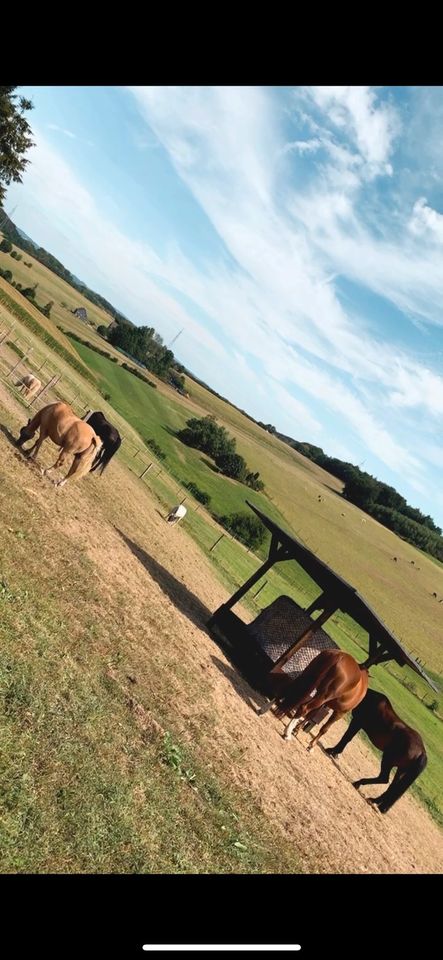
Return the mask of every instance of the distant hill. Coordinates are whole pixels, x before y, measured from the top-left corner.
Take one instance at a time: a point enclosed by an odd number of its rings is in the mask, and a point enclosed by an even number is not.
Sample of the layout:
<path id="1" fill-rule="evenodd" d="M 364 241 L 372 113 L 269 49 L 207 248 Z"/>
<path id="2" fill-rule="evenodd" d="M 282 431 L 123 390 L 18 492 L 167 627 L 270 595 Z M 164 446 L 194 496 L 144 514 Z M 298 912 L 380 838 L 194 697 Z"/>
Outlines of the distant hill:
<path id="1" fill-rule="evenodd" d="M 17 227 L 2 208 L 0 208 L 0 222 L 2 222 L 2 230 L 12 243 L 33 257 L 48 268 L 93 303 L 101 307 L 118 323 L 124 323 L 136 326 L 108 301 L 77 278 L 59 261 L 51 254 L 43 248 L 39 246 Z"/>
<path id="2" fill-rule="evenodd" d="M 16 229 L 18 233 L 23 239 L 29 243 L 36 249 L 38 249 L 38 244 L 37 244 L 23 231 L 17 227 Z"/>

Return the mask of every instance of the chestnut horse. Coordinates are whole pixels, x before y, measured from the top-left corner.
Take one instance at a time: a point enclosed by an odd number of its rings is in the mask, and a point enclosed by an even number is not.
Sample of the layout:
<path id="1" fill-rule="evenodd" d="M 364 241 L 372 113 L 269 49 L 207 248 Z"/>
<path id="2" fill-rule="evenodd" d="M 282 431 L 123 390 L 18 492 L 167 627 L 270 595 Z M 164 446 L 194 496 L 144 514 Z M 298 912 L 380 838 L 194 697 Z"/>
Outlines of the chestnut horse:
<path id="1" fill-rule="evenodd" d="M 308 748 L 310 751 L 332 724 L 358 705 L 365 696 L 368 688 L 368 671 L 363 665 L 359 665 L 352 656 L 335 648 L 322 650 L 311 662 L 301 675 L 289 684 L 284 694 L 277 698 L 276 715 L 281 718 L 287 714 L 291 714 L 293 718 L 288 726 L 288 730 L 294 726 L 297 719 L 301 718 L 301 726 L 324 705 L 333 712 L 322 726 Z"/>
<path id="2" fill-rule="evenodd" d="M 371 803 L 376 804 L 381 813 L 386 813 L 425 769 L 427 762 L 426 750 L 420 735 L 399 718 L 386 696 L 373 690 L 368 690 L 366 696 L 354 710 L 348 729 L 336 746 L 328 748 L 326 752 L 333 757 L 338 756 L 359 731 L 363 730 L 371 741 L 382 753 L 381 769 L 378 777 L 360 779 L 352 784 L 357 788 L 367 784 L 389 783 L 389 777 L 393 767 L 397 768 L 395 775 L 388 789 L 378 797 L 368 798 Z"/>
<path id="3" fill-rule="evenodd" d="M 42 472 L 46 476 L 49 471 L 62 465 L 67 455 L 73 455 L 74 459 L 69 471 L 65 478 L 57 482 L 55 486 L 63 486 L 74 474 L 78 479 L 85 474 L 90 468 L 100 443 L 92 428 L 81 420 L 66 403 L 58 402 L 44 407 L 20 430 L 17 446 L 21 447 L 23 443 L 32 438 L 39 427 L 40 431 L 38 439 L 30 449 L 25 451 L 28 457 L 35 458 L 44 440 L 48 437 L 62 449 L 54 465 Z"/>

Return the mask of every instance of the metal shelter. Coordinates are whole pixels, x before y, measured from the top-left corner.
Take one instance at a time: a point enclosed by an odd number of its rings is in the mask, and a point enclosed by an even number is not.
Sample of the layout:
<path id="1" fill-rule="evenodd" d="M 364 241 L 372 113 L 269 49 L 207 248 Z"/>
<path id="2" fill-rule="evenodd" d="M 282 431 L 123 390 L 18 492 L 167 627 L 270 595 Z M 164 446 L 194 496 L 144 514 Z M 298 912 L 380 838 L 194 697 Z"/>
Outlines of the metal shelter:
<path id="1" fill-rule="evenodd" d="M 437 692 L 437 688 L 418 662 L 409 654 L 401 643 L 356 589 L 336 573 L 303 544 L 247 500 L 248 505 L 270 531 L 271 537 L 268 558 L 254 574 L 223 604 L 216 610 L 207 623 L 208 629 L 226 653 L 256 689 L 272 697 L 292 678 L 301 672 L 322 648 L 338 646 L 321 628 L 337 610 L 346 613 L 367 632 L 369 643 L 368 656 L 365 667 L 394 659 L 401 667 L 407 665 L 418 674 Z M 233 611 L 234 606 L 277 562 L 294 561 L 303 568 L 320 589 L 318 597 L 305 610 L 288 597 L 280 597 L 249 624 L 244 623 Z"/>

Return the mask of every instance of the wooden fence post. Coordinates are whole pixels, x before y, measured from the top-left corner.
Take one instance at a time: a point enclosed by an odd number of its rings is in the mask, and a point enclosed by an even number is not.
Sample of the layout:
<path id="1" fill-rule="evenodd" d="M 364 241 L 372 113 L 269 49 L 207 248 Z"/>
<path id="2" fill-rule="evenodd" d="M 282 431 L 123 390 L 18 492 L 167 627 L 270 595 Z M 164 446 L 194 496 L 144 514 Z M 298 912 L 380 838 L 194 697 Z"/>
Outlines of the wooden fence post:
<path id="1" fill-rule="evenodd" d="M 139 478 L 139 479 L 143 479 L 143 478 L 148 471 L 150 470 L 153 465 L 153 462 L 151 462 L 147 468 L 143 471 Z"/>
<path id="2" fill-rule="evenodd" d="M 36 400 L 41 398 L 47 390 L 56 385 L 61 379 L 61 375 L 57 375 L 52 378 L 34 398 L 30 401 L 29 406 L 31 406 Z"/>
<path id="3" fill-rule="evenodd" d="M 266 580 L 256 593 L 252 595 L 253 600 L 254 599 L 257 597 L 267 584 L 268 581 Z"/>
<path id="4" fill-rule="evenodd" d="M 224 535 L 225 534 L 221 534 L 221 535 L 210 548 L 209 552 L 212 552 L 216 545 L 223 539 Z"/>
<path id="5" fill-rule="evenodd" d="M 13 367 L 9 373 L 8 378 L 12 376 L 12 375 L 15 371 L 21 364 L 25 362 L 29 355 L 32 351 L 31 347 L 17 362 Z"/>

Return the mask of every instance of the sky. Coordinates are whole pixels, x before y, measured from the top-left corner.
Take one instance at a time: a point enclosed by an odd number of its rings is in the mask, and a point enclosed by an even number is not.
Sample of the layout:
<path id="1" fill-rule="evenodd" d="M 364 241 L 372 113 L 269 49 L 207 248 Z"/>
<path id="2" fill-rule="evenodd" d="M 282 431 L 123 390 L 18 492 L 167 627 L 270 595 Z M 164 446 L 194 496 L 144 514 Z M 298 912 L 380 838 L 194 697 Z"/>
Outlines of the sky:
<path id="1" fill-rule="evenodd" d="M 443 526 L 442 450 L 443 404 L 443 87 L 111 87 L 52 87 L 21 87 L 35 106 L 29 117 L 35 141 L 23 182 L 9 187 L 5 208 L 16 224 L 134 322 L 156 327 L 167 343 L 183 329 L 173 348 L 178 359 L 207 383 L 250 414 L 294 438 L 321 446 L 327 454 L 351 461 L 394 487 Z"/>

